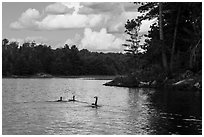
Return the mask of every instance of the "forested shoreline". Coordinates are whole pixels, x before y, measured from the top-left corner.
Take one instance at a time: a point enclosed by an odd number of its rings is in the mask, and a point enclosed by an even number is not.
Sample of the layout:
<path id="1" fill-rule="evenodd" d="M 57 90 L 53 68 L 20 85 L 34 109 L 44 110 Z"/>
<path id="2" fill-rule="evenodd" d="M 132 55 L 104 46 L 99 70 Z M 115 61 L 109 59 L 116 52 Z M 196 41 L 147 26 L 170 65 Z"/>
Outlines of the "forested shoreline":
<path id="1" fill-rule="evenodd" d="M 155 87 L 164 88 L 162 87 L 185 89 L 202 89 L 202 20 L 202 2 L 135 2 L 135 4 L 139 5 L 138 11 L 143 15 L 137 17 L 137 18 L 128 20 L 125 25 L 125 33 L 130 36 L 128 40 L 127 38 L 127 43 L 123 44 L 125 46 L 129 48 L 128 52 L 132 53 L 135 57 L 135 64 L 137 64 L 134 72 L 125 77 L 119 77 L 110 82 L 104 85 L 116 86 L 139 87 L 150 87 L 157 88 Z M 139 33 L 141 25 L 143 20 L 154 20 L 154 23 L 150 26 L 150 30 L 147 35 L 142 35 Z M 145 41 L 142 45 L 140 41 L 142 37 L 146 37 Z M 145 50 L 144 54 L 140 54 L 140 49 Z"/>
<path id="2" fill-rule="evenodd" d="M 37 44 L 34 42 L 26 42 L 21 45 L 16 42 L 11 42 L 7 39 L 3 39 L 2 52 L 2 58 L 3 74 L 2 72 L 3 77 L 20 76 L 31 76 L 36 75 L 40 73 L 49 74 L 55 76 L 68 76 L 91 75 L 119 75 L 126 74 L 132 70 L 133 68 L 131 61 L 132 56 L 131 54 L 113 53 L 103 53 L 91 52 L 85 49 L 79 50 L 75 45 L 69 46 L 67 44 L 62 48 L 53 49 L 45 44 Z"/>

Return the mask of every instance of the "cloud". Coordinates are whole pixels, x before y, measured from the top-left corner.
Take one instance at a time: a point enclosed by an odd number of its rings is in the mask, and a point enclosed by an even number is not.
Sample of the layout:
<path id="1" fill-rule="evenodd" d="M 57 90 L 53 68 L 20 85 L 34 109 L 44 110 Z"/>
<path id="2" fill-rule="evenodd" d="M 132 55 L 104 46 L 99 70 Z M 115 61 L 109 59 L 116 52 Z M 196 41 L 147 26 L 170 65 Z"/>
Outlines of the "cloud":
<path id="1" fill-rule="evenodd" d="M 22 14 L 18 20 L 19 21 L 14 22 L 10 24 L 10 27 L 14 29 L 21 29 L 25 28 L 34 27 L 38 24 L 36 24 L 36 20 L 37 20 L 41 17 L 39 12 L 38 10 L 29 8 L 30 9 L 28 9 L 23 13 Z"/>
<path id="2" fill-rule="evenodd" d="M 10 27 L 14 29 L 49 30 L 67 29 L 80 28 L 98 28 L 96 29 L 106 28 L 109 33 L 124 33 L 125 29 L 124 25 L 128 19 L 132 19 L 137 17 L 141 13 L 136 12 L 138 5 L 132 3 L 122 2 L 83 2 L 81 3 L 77 2 L 73 3 L 67 2 L 60 3 L 56 3 L 48 5 L 45 9 L 43 17 L 38 10 L 34 9 L 29 9 L 24 12 L 17 21 L 10 24 Z M 147 31 L 151 23 L 152 22 L 144 22 L 141 28 L 141 31 Z"/>
<path id="3" fill-rule="evenodd" d="M 77 14 L 78 11 L 80 7 L 79 3 L 54 3 L 56 4 L 48 5 L 45 10 L 48 14 L 44 16 L 42 20 L 40 13 L 35 9 L 29 9 L 27 10 L 23 13 L 22 14 L 18 20 L 10 24 L 10 28 L 17 29 L 25 29 L 44 30 L 52 30 L 61 29 L 80 28 L 93 27 L 98 26 L 106 20 L 104 15 L 98 14 L 90 14 L 86 15 L 82 14 Z M 74 9 L 73 13 L 72 14 L 68 13 L 70 9 Z"/>
<path id="4" fill-rule="evenodd" d="M 137 12 L 137 10 L 139 6 L 140 5 L 135 4 L 132 2 L 82 2 L 81 4 L 80 2 L 81 8 L 79 9 L 79 13 L 82 14 L 90 14 L 97 13 L 95 14 L 101 13 L 99 14 L 104 13 L 113 13 L 115 12 L 121 14 L 119 13 L 126 12 Z"/>
<path id="5" fill-rule="evenodd" d="M 81 7 L 82 6 L 79 10 L 79 14 L 100 14 L 106 17 L 106 19 L 105 24 L 102 24 L 102 27 L 106 27 L 109 33 L 124 33 L 125 29 L 124 26 L 128 18 L 129 19 L 136 18 L 141 13 L 137 12 L 138 5 L 128 2 L 90 2 L 88 3 L 81 3 Z"/>
<path id="6" fill-rule="evenodd" d="M 29 41 L 35 41 L 37 43 L 44 43 L 48 42 L 48 39 L 45 38 L 41 36 L 29 36 L 25 38 L 25 41 L 31 42 Z"/>
<path id="7" fill-rule="evenodd" d="M 121 14 L 119 13 L 123 12 L 123 7 L 121 3 L 115 2 L 81 2 L 83 3 L 79 3 L 81 4 L 81 8 L 80 8 L 78 13 L 81 14 L 102 14 L 113 13 L 111 14 L 116 13 L 117 13 Z"/>
<path id="8" fill-rule="evenodd" d="M 137 11 L 139 7 L 139 5 L 137 4 L 132 3 L 134 2 L 123 2 L 123 7 L 125 11 L 130 12 L 137 12 Z"/>
<path id="9" fill-rule="evenodd" d="M 74 10 L 73 14 L 77 14 L 79 10 L 81 7 L 79 2 L 63 2 L 61 3 L 69 8 L 74 8 Z"/>
<path id="10" fill-rule="evenodd" d="M 142 21 L 141 27 L 140 30 L 141 33 L 148 32 L 150 29 L 150 25 L 156 21 L 158 19 L 153 19 L 151 20 L 146 20 Z"/>
<path id="11" fill-rule="evenodd" d="M 45 9 L 45 13 L 46 12 L 50 14 L 62 14 L 71 13 L 71 15 L 74 11 L 74 7 L 70 7 L 70 8 L 64 4 L 62 3 L 56 3 L 48 5 Z"/>
<path id="12" fill-rule="evenodd" d="M 89 28 L 86 28 L 84 31 L 84 36 L 81 41 L 79 48 L 83 49 L 87 49 L 91 51 L 101 51 L 106 52 L 110 51 L 114 52 L 121 51 L 123 50 L 122 44 L 126 41 L 124 39 L 118 38 L 112 34 L 109 34 L 105 28 L 102 28 L 99 32 L 93 31 Z"/>
<path id="13" fill-rule="evenodd" d="M 23 39 L 21 38 L 12 38 L 8 40 L 11 42 L 18 42 L 19 44 L 20 45 L 21 45 L 26 42 L 33 42 L 33 41 L 37 44 L 47 43 L 48 41 L 49 40 L 41 36 L 29 36 Z"/>
<path id="14" fill-rule="evenodd" d="M 40 29 L 52 30 L 55 29 L 62 29 L 77 28 L 94 27 L 101 23 L 103 20 L 103 16 L 99 15 L 90 14 L 90 15 L 70 14 L 66 14 L 64 15 L 47 15 L 42 21 L 37 23 Z"/>
<path id="15" fill-rule="evenodd" d="M 77 33 L 73 39 L 68 38 L 65 42 L 64 45 L 67 44 L 70 46 L 75 45 L 79 45 L 81 39 L 81 35 L 78 34 Z"/>
<path id="16" fill-rule="evenodd" d="M 82 2 L 81 4 L 80 2 L 81 8 L 79 10 L 79 14 L 94 14 L 92 13 L 99 14 L 106 14 L 104 13 L 112 14 L 116 13 L 121 14 L 123 12 L 137 12 L 138 7 L 139 7 L 138 5 L 133 3 L 134 2 Z"/>
<path id="17" fill-rule="evenodd" d="M 117 16 L 113 16 L 112 14 L 111 18 L 112 17 L 108 22 L 106 27 L 107 27 L 108 32 L 113 33 L 124 33 L 125 29 L 125 24 L 128 19 L 136 18 L 139 14 L 138 12 L 122 12 L 121 14 L 117 14 Z"/>

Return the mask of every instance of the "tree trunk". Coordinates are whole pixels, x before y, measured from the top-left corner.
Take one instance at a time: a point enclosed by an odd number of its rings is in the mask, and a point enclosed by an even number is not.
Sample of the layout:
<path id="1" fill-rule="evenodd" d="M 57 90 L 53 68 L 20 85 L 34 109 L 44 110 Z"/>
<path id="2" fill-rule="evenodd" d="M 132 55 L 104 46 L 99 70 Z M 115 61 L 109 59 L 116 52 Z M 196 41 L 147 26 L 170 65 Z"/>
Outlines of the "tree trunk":
<path id="1" fill-rule="evenodd" d="M 193 67 L 193 60 L 194 54 L 193 53 L 195 52 L 191 51 L 190 50 L 190 55 L 189 64 L 189 68 L 192 69 Z"/>
<path id="2" fill-rule="evenodd" d="M 193 66 L 196 61 L 196 50 L 201 40 L 201 38 L 196 45 L 191 49 L 193 50 L 190 50 L 190 55 L 189 64 L 189 68 L 192 69 L 193 69 Z"/>
<path id="3" fill-rule="evenodd" d="M 171 54 L 170 65 L 170 69 L 172 73 L 173 68 L 174 58 L 175 46 L 177 33 L 178 25 L 180 14 L 181 7 L 179 5 L 178 9 L 176 21 L 175 25 L 174 34 L 172 47 Z"/>
<path id="4" fill-rule="evenodd" d="M 165 49 L 164 40 L 163 30 L 162 21 L 162 2 L 160 2 L 159 5 L 159 24 L 160 28 L 159 26 L 160 32 L 160 42 L 162 49 L 162 60 L 163 66 L 166 72 L 168 72 L 168 66 L 166 54 L 165 50 L 167 49 Z"/>

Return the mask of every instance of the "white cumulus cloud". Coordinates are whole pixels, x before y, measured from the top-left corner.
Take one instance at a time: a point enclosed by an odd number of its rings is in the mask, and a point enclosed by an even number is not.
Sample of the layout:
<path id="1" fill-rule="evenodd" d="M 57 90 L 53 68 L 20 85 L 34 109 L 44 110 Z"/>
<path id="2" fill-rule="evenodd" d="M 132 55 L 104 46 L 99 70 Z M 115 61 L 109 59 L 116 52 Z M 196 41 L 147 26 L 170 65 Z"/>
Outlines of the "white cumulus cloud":
<path id="1" fill-rule="evenodd" d="M 45 9 L 46 12 L 50 14 L 60 14 L 73 13 L 74 11 L 74 7 L 69 7 L 62 3 L 56 3 L 48 5 Z"/>
<path id="2" fill-rule="evenodd" d="M 59 3 L 54 3 L 49 5 L 45 8 L 45 12 L 41 15 L 39 11 L 35 9 L 30 8 L 23 12 L 17 21 L 10 23 L 10 27 L 14 29 L 24 29 L 47 30 L 67 29 L 78 28 L 98 28 L 96 29 L 106 28 L 108 32 L 113 33 L 124 33 L 125 27 L 124 29 L 125 22 L 126 24 L 127 19 L 131 19 L 136 18 L 139 14 L 136 10 L 138 7 L 138 5 L 132 3 L 122 2 L 81 2 L 83 3 L 75 2 L 63 2 Z M 150 22 L 146 22 L 144 21 L 140 31 L 145 31 L 149 28 Z"/>
<path id="3" fill-rule="evenodd" d="M 76 28 L 82 28 L 100 26 L 106 19 L 104 18 L 106 17 L 101 14 L 87 14 L 89 15 L 81 14 L 77 14 L 78 11 L 80 7 L 79 3 L 54 3 L 56 4 L 48 5 L 45 10 L 45 16 L 44 14 L 42 19 L 39 11 L 35 9 L 28 9 L 24 12 L 23 12 L 18 20 L 10 24 L 10 28 L 17 29 L 26 29 L 45 30 L 65 29 Z M 68 13 L 71 12 L 68 10 L 73 9 L 74 9 L 72 14 Z"/>
<path id="4" fill-rule="evenodd" d="M 93 30 L 89 28 L 86 28 L 84 31 L 84 36 L 81 41 L 80 48 L 83 49 L 87 49 L 91 51 L 99 51 L 108 52 L 112 51 L 113 52 L 122 51 L 123 49 L 122 45 L 125 41 L 126 40 L 117 37 L 112 34 L 106 32 L 108 31 L 104 28 L 102 28 L 99 32 L 95 31 L 91 31 Z"/>
<path id="5" fill-rule="evenodd" d="M 23 12 L 21 16 L 18 20 L 19 21 L 14 22 L 10 24 L 10 27 L 14 29 L 19 29 L 33 27 L 37 25 L 36 23 L 36 19 L 37 21 L 40 17 L 40 14 L 38 10 L 29 8 L 30 9 L 28 9 L 24 12 Z"/>
<path id="6" fill-rule="evenodd" d="M 38 25 L 40 29 L 45 29 L 49 30 L 56 29 L 61 29 L 76 28 L 93 27 L 97 26 L 101 22 L 103 21 L 103 16 L 99 15 L 95 15 L 93 14 L 89 15 L 71 14 L 66 14 L 64 15 L 47 15 L 42 21 L 38 22 Z"/>

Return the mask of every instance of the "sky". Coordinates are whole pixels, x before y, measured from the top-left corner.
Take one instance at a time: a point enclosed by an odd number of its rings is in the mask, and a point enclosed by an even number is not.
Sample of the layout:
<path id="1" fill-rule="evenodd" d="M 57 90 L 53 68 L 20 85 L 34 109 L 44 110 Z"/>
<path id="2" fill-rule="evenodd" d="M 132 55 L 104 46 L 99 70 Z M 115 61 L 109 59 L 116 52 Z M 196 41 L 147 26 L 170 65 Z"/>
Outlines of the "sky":
<path id="1" fill-rule="evenodd" d="M 128 18 L 129 19 L 137 18 L 136 17 L 141 14 L 137 12 L 138 5 L 128 2 L 61 2 L 57 3 L 51 2 L 2 2 L 2 37 L 10 40 L 8 41 L 17 41 L 21 44 L 25 41 L 31 41 L 33 40 L 37 43 L 45 43 L 51 46 L 53 49 L 62 47 L 66 44 L 70 45 L 76 45 L 80 49 L 87 49 L 91 51 L 98 52 L 122 52 L 126 48 L 121 45 L 125 43 L 125 39 L 129 36 L 123 32 L 126 30 L 124 26 Z M 147 32 L 152 21 L 143 21 L 140 32 L 142 34 Z"/>

